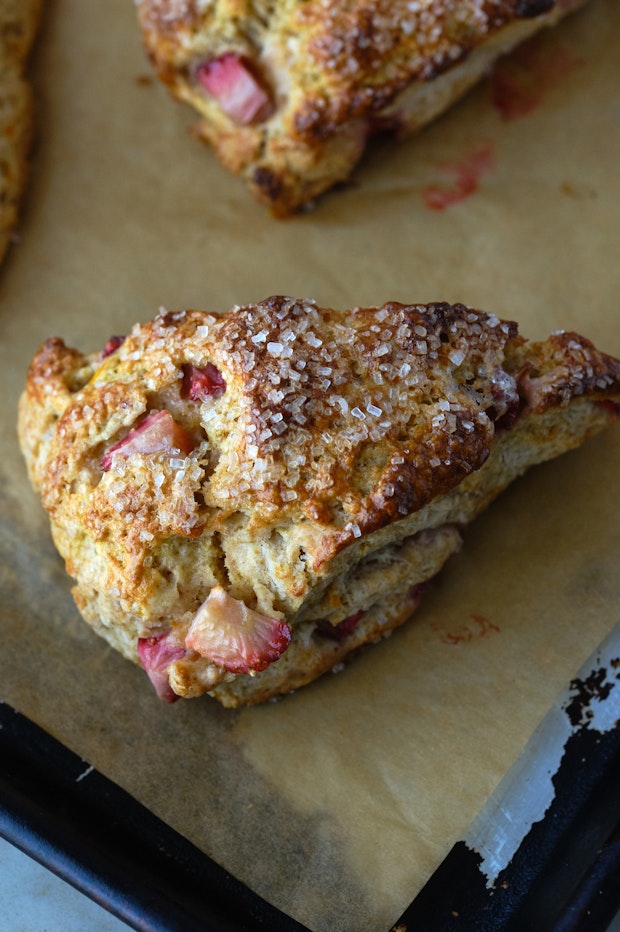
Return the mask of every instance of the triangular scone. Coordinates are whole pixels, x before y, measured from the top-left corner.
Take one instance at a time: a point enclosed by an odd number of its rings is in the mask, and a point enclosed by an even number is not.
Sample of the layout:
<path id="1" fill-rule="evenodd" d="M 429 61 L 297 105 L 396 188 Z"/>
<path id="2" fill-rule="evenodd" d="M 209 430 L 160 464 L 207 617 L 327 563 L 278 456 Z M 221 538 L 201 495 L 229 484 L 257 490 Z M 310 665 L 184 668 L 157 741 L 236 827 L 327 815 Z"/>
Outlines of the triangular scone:
<path id="1" fill-rule="evenodd" d="M 136 0 L 144 44 L 158 74 L 173 95 L 191 105 L 201 116 L 195 132 L 213 147 L 222 164 L 245 179 L 254 195 L 280 217 L 294 212 L 337 183 L 348 179 L 373 135 L 388 132 L 400 138 L 415 132 L 438 116 L 488 72 L 498 58 L 546 26 L 552 26 L 586 0 L 346 0 L 279 0 L 242 5 L 234 0 Z"/>
<path id="2" fill-rule="evenodd" d="M 546 342 L 530 343 L 518 335 L 516 324 L 462 305 L 394 303 L 345 311 L 318 308 L 313 301 L 273 296 L 257 305 L 238 307 L 221 316 L 192 310 L 162 314 L 88 357 L 53 338 L 44 344 L 31 365 L 19 412 L 19 436 L 32 482 L 50 516 L 55 542 L 77 584 L 73 594 L 86 621 L 126 657 L 142 662 L 162 698 L 210 693 L 227 706 L 259 702 L 310 682 L 358 647 L 380 638 L 411 615 L 424 585 L 460 546 L 462 530 L 505 486 L 531 466 L 570 449 L 617 419 L 620 400 L 620 364 L 574 333 L 556 332 Z"/>

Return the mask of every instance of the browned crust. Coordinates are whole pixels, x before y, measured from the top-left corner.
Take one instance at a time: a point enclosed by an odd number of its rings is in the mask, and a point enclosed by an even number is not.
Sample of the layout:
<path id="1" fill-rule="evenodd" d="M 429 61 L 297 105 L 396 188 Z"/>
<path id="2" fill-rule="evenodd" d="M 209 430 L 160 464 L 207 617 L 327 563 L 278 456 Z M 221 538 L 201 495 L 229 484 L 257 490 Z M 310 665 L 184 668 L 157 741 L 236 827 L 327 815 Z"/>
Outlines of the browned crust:
<path id="1" fill-rule="evenodd" d="M 566 404 L 572 398 L 604 391 L 619 378 L 618 364 L 616 360 L 600 354 L 592 342 L 574 332 L 562 331 L 551 335 L 545 343 L 532 344 L 527 359 L 518 374 L 522 394 L 527 403 L 539 413 L 561 404 Z"/>
<path id="2" fill-rule="evenodd" d="M 409 4 L 383 0 L 367 0 L 351 6 L 335 2 L 326 7 L 322 4 L 301 4 L 296 19 L 297 28 L 311 37 L 307 43 L 311 57 L 318 63 L 322 72 L 333 75 L 335 93 L 329 95 L 319 92 L 305 100 L 295 117 L 295 126 L 301 137 L 319 140 L 337 131 L 338 126 L 349 119 L 384 110 L 414 81 L 431 82 L 470 55 L 477 46 L 514 21 L 550 12 L 554 6 L 553 0 L 529 4 L 511 0 L 499 4 L 482 0 L 446 3 L 441 0 L 422 5 L 425 13 L 412 17 Z M 403 31 L 408 22 L 412 32 Z"/>

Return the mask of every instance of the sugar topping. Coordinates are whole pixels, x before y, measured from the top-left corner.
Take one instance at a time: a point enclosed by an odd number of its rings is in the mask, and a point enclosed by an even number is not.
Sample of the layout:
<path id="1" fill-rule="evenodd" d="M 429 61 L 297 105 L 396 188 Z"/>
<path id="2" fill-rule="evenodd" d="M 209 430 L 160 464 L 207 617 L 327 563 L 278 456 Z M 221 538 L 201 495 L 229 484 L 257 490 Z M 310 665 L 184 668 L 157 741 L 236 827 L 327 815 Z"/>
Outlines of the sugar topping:
<path id="1" fill-rule="evenodd" d="M 202 406 L 201 423 L 212 447 L 217 450 L 217 465 L 205 491 L 206 502 L 225 511 L 240 506 L 240 500 L 251 493 L 256 499 L 254 507 L 269 507 L 343 494 L 355 497 L 358 465 L 368 444 L 382 448 L 379 458 L 390 475 L 383 478 L 393 497 L 398 474 L 411 468 L 415 443 L 430 451 L 458 446 L 460 439 L 469 448 L 472 436 L 486 437 L 493 427 L 485 409 L 496 406 L 504 344 L 516 331 L 514 325 L 501 322 L 486 323 L 489 315 L 443 304 L 407 306 L 391 302 L 379 308 L 358 308 L 345 312 L 319 309 L 314 302 L 274 296 L 256 305 L 237 307 L 223 317 L 206 319 L 194 310 L 184 318 L 168 314 L 158 319 L 142 344 L 146 350 L 160 331 L 179 325 L 173 343 L 191 340 L 193 356 L 203 365 L 215 365 L 229 386 L 215 408 L 211 403 Z M 446 466 L 460 460 L 452 454 L 439 457 Z M 494 372 L 494 380 L 480 376 L 480 371 Z"/>
<path id="2" fill-rule="evenodd" d="M 384 80 L 388 76 L 393 80 L 406 73 L 426 80 L 437 70 L 453 62 L 474 45 L 478 38 L 519 12 L 516 3 L 490 3 L 486 0 L 368 0 L 360 1 L 348 6 L 338 3 L 310 3 L 300 5 L 298 15 L 302 22 L 317 25 L 316 35 L 311 42 L 311 51 L 329 69 L 350 80 L 380 71 Z M 372 87 L 366 86 L 367 93 L 372 96 Z"/>
<path id="3" fill-rule="evenodd" d="M 59 423 L 58 435 L 82 433 L 84 447 L 67 445 L 67 458 L 85 458 L 94 471 L 112 448 L 128 455 L 114 458 L 114 468 L 93 482 L 102 501 L 91 513 L 117 515 L 126 535 L 193 535 L 217 513 L 223 519 L 239 512 L 270 523 L 276 515 L 305 513 L 313 520 L 327 521 L 351 541 L 368 532 L 371 525 L 409 514 L 480 466 L 487 457 L 494 424 L 518 403 L 515 379 L 506 362 L 507 344 L 516 336 L 517 326 L 457 304 L 405 305 L 398 303 L 341 311 L 319 308 L 314 301 L 275 296 L 255 305 L 238 306 L 220 317 L 200 311 L 161 312 L 151 323 L 135 326 L 115 353 L 106 359 Z M 150 424 L 155 411 L 188 440 L 184 450 L 172 451 L 169 444 L 135 444 L 137 424 Z"/>

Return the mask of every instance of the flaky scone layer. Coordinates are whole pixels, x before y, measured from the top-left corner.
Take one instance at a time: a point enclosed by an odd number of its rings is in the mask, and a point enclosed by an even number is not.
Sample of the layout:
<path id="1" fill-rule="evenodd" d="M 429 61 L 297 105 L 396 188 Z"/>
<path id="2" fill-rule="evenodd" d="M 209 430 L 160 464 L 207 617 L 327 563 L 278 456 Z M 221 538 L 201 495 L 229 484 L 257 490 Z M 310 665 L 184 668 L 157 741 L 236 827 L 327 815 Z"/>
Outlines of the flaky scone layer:
<path id="1" fill-rule="evenodd" d="M 87 356 L 55 339 L 47 340 L 33 360 L 19 410 L 19 436 L 31 479 L 50 516 L 55 542 L 77 584 L 73 593 L 85 620 L 126 656 L 136 661 L 140 644 L 170 637 L 173 650 L 164 672 L 175 694 L 189 696 L 212 691 L 224 704 L 259 701 L 310 681 L 358 647 L 382 636 L 411 613 L 421 589 L 460 545 L 462 528 L 510 482 L 529 467 L 573 447 L 616 419 L 620 394 L 620 364 L 577 334 L 558 332 L 542 343 L 527 343 L 512 322 L 460 305 L 387 305 L 343 311 L 318 307 L 313 301 L 277 296 L 218 315 L 194 310 L 166 313 L 110 342 L 103 352 Z M 225 626 L 234 602 L 271 621 L 272 643 L 256 664 L 240 670 L 192 635 L 213 592 L 224 607 L 208 612 L 208 625 Z"/>
<path id="2" fill-rule="evenodd" d="M 137 0 L 144 44 L 159 76 L 174 96 L 188 103 L 201 115 L 196 133 L 213 146 L 222 164 L 245 179 L 253 193 L 279 216 L 287 216 L 350 175 L 373 135 L 388 131 L 400 137 L 415 132 L 445 110 L 487 72 L 498 58 L 545 26 L 553 25 L 586 0 L 353 0 L 282 0 L 249 4 L 240 0 Z"/>

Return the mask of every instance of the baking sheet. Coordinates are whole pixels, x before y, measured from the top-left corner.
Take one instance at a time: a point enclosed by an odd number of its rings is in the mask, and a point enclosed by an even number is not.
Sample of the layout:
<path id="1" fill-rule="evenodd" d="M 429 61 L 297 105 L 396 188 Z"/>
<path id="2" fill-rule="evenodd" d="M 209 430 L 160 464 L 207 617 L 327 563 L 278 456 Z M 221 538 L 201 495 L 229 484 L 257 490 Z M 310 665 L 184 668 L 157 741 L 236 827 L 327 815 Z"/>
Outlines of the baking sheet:
<path id="1" fill-rule="evenodd" d="M 620 118 L 620 10 L 614 0 L 597 0 L 520 54 L 502 82 L 487 81 L 414 141 L 376 145 L 349 186 L 323 200 L 315 212 L 286 222 L 272 220 L 187 132 L 193 117 L 151 79 L 135 23 L 135 9 L 125 0 L 55 0 L 49 3 L 34 62 L 40 132 L 20 235 L 0 275 L 0 331 L 3 457 L 0 466 L 3 699 L 45 728 L 264 898 L 316 932 L 368 932 L 391 926 L 477 814 L 557 695 L 618 619 L 620 431 L 614 430 L 518 481 L 468 532 L 464 548 L 434 584 L 412 623 L 356 660 L 347 671 L 262 708 L 230 713 L 207 701 L 161 705 L 139 671 L 115 654 L 82 623 L 71 601 L 69 580 L 52 546 L 46 518 L 28 486 L 15 438 L 15 409 L 31 356 L 50 334 L 89 351 L 161 307 L 219 309 L 279 292 L 310 297 L 331 305 L 440 300 L 462 301 L 519 321 L 522 333 L 537 339 L 558 328 L 579 330 L 608 351 L 620 356 L 620 329 L 617 324 Z M 525 69 L 538 77 L 529 105 L 510 109 Z"/>
<path id="2" fill-rule="evenodd" d="M 85 761 L 15 710 L 0 702 L 0 835 L 139 932 L 255 932 L 307 932 L 306 928 L 267 903 Z"/>
<path id="3" fill-rule="evenodd" d="M 620 794 L 620 622 L 569 683 L 532 734 L 517 761 L 495 789 L 471 825 L 396 924 L 394 932 L 415 929 L 457 932 L 519 932 L 610 932 L 615 915 L 620 919 Z"/>

